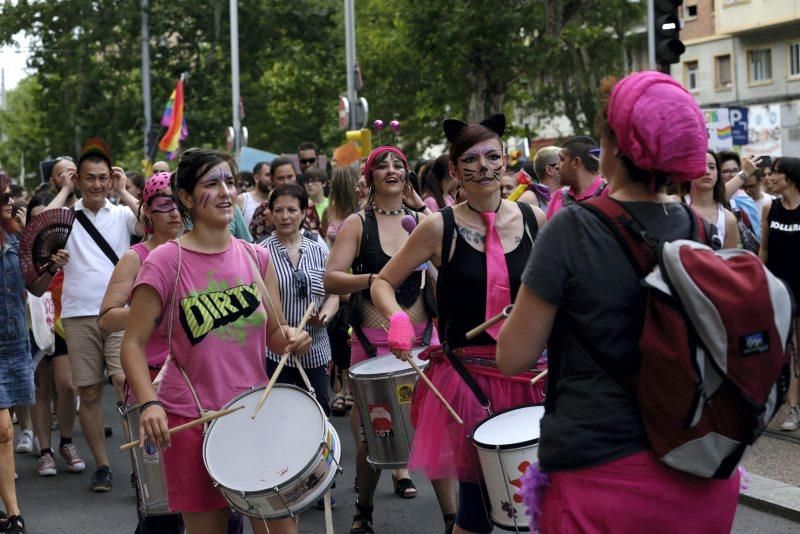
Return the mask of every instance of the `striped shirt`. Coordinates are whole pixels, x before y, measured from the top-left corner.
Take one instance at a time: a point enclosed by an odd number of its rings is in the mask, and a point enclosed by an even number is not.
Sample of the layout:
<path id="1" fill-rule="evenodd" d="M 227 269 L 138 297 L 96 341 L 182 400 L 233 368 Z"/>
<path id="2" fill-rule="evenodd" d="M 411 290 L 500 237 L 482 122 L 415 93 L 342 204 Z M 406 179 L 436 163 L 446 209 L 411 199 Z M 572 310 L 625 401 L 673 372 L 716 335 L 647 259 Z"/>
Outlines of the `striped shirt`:
<path id="1" fill-rule="evenodd" d="M 282 310 L 289 325 L 295 326 L 300 322 L 309 302 L 313 301 L 316 305 L 317 311 L 321 308 L 325 299 L 323 280 L 328 254 L 328 248 L 305 236 L 301 237 L 300 258 L 297 268 L 291 263 L 287 250 L 274 233 L 259 244 L 268 249 L 277 273 Z M 303 367 L 312 368 L 327 365 L 331 358 L 331 350 L 326 327 L 308 325 L 306 329 L 312 339 L 312 345 L 309 351 L 300 357 Z M 280 355 L 267 350 L 267 357 L 274 362 L 280 361 Z M 294 358 L 289 358 L 286 366 L 295 367 Z"/>

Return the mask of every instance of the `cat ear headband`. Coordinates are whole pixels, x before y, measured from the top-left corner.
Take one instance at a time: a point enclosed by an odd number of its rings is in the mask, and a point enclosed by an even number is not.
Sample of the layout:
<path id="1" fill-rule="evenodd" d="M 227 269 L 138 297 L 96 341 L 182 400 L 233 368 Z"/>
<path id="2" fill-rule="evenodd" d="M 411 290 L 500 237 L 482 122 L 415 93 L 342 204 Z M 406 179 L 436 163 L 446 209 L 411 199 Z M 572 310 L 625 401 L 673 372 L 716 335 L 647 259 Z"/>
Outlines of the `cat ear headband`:
<path id="1" fill-rule="evenodd" d="M 456 141 L 468 124 L 462 121 L 455 119 L 446 119 L 443 123 L 443 127 L 446 138 L 452 143 Z M 505 115 L 501 113 L 490 115 L 479 123 L 494 132 L 501 137 L 505 131 L 506 123 Z"/>

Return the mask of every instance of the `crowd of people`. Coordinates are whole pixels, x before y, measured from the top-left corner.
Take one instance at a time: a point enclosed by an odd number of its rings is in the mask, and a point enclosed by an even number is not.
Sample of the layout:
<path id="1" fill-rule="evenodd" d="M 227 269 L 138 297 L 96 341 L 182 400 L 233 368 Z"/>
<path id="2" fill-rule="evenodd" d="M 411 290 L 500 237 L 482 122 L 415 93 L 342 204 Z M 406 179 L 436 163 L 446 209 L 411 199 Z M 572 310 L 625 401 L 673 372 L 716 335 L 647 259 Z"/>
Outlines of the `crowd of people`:
<path id="1" fill-rule="evenodd" d="M 408 465 L 391 471 L 395 493 L 406 500 L 418 495 L 412 472 L 426 475 L 436 492 L 446 534 L 492 531 L 484 478 L 469 434 L 490 413 L 543 402 L 539 468 L 551 476 L 538 514 L 541 532 L 634 532 L 644 525 L 713 532 L 730 532 L 739 491 L 739 479 L 705 480 L 676 472 L 659 461 L 650 450 L 635 398 L 619 385 L 636 375 L 643 305 L 639 280 L 613 236 L 581 203 L 604 195 L 622 204 L 651 232 L 664 241 L 688 237 L 692 212 L 709 224 L 711 247 L 750 249 L 800 297 L 800 158 L 708 151 L 705 127 L 694 99 L 676 82 L 658 73 L 642 73 L 602 85 L 604 104 L 595 136 L 574 136 L 509 166 L 503 114 L 473 125 L 449 118 L 442 127 L 448 151 L 428 161 L 412 162 L 398 146 L 380 145 L 361 163 L 323 168 L 316 145 L 302 142 L 295 153 L 241 171 L 226 153 L 194 147 L 183 152 L 175 168 L 158 161 L 149 177 L 115 166 L 109 148 L 99 139 L 89 139 L 76 157 L 58 156 L 47 166 L 42 185 L 29 195 L 1 172 L 3 298 L 0 314 L 0 490 L 4 508 L 0 532 L 26 532 L 15 490 L 14 454 L 39 454 L 38 475 L 45 477 L 92 468 L 88 489 L 109 492 L 114 484 L 105 439 L 117 423 L 103 420 L 102 400 L 106 383 L 126 407 L 138 403 L 142 436 L 162 446 L 171 517 L 139 517 L 138 532 L 232 533 L 242 529 L 203 464 L 203 427 L 171 435 L 169 429 L 221 408 L 244 390 L 264 385 L 281 368 L 279 382 L 304 388 L 307 379 L 326 417 L 349 416 L 356 449 L 342 451 L 355 457 L 357 502 L 350 533 L 373 533 L 374 493 L 382 470 L 369 462 L 369 447 L 347 369 L 368 359 L 392 354 L 405 361 L 421 351 L 430 364 L 424 373 L 464 422 L 457 425 L 431 388 L 419 385 L 411 402 L 415 433 Z M 50 210 L 73 210 L 75 218 L 69 238 L 35 281 L 23 282 L 19 235 L 32 218 Z M 787 412 L 779 428 L 792 432 L 800 427 L 800 357 L 792 342 L 787 367 Z M 53 301 L 51 346 L 37 347 L 33 314 L 25 311 L 47 293 Z M 297 520 L 252 521 L 253 532 L 298 532 Z M 475 336 L 466 333 L 514 304 L 510 317 Z M 530 383 L 542 365 L 550 365 L 545 390 Z M 311 303 L 315 311 L 304 329 L 295 328 Z M 86 444 L 73 441 L 76 412 Z M 280 355 L 294 353 L 283 368 Z M 670 114 L 651 112 L 668 105 Z"/>

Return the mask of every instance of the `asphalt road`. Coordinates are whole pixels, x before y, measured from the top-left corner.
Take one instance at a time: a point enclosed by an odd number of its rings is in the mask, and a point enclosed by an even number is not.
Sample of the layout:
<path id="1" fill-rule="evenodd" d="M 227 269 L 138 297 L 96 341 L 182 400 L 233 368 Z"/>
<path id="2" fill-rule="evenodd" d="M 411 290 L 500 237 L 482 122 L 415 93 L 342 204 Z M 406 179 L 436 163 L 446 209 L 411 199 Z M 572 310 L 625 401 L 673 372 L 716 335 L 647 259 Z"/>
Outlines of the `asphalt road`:
<path id="1" fill-rule="evenodd" d="M 129 483 L 130 466 L 127 454 L 119 451 L 122 433 L 114 402 L 113 390 L 107 386 L 104 397 L 104 410 L 107 424 L 113 426 L 114 434 L 107 442 L 115 478 L 113 491 L 105 494 L 89 493 L 89 478 L 94 466 L 87 446 L 76 421 L 76 442 L 87 464 L 87 470 L 82 474 L 69 474 L 59 458 L 56 463 L 60 473 L 54 477 L 42 478 L 36 473 L 37 461 L 33 455 L 16 455 L 18 473 L 17 490 L 21 508 L 31 534 L 90 534 L 133 533 L 136 526 L 135 495 Z M 375 529 L 379 534 L 440 534 L 443 530 L 443 524 L 435 496 L 429 483 L 419 475 L 415 477 L 419 493 L 417 499 L 403 500 L 393 494 L 390 477 L 387 472 L 382 478 L 376 494 Z M 341 534 L 349 532 L 355 499 L 353 488 L 354 469 L 353 444 L 346 418 L 338 417 L 333 420 L 342 442 L 344 475 L 337 478 L 335 494 L 337 506 L 334 510 L 334 531 Z M 796 534 L 800 531 L 800 524 L 740 505 L 737 514 L 734 530 L 737 534 L 751 533 Z M 301 533 L 324 533 L 323 513 L 313 508 L 302 515 Z M 248 524 L 244 532 L 251 532 Z"/>

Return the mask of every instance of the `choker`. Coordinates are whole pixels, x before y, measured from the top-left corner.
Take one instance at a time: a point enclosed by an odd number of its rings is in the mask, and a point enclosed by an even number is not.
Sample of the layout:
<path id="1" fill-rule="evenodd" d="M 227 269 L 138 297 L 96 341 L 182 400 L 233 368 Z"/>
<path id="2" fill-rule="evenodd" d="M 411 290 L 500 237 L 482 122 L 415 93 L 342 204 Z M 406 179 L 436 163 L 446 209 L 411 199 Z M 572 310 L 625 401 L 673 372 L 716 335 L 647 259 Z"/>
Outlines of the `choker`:
<path id="1" fill-rule="evenodd" d="M 402 207 L 396 210 L 391 210 L 387 211 L 377 207 L 378 206 L 374 203 L 373 202 L 372 207 L 374 211 L 380 214 L 393 216 L 396 215 L 400 215 L 404 213 L 404 211 Z"/>
<path id="2" fill-rule="evenodd" d="M 470 205 L 468 201 L 467 200 L 466 204 L 468 208 L 475 212 L 479 214 L 484 213 L 476 209 L 472 206 Z M 497 206 L 493 211 L 496 213 L 498 212 L 502 204 L 502 200 L 501 198 Z"/>

